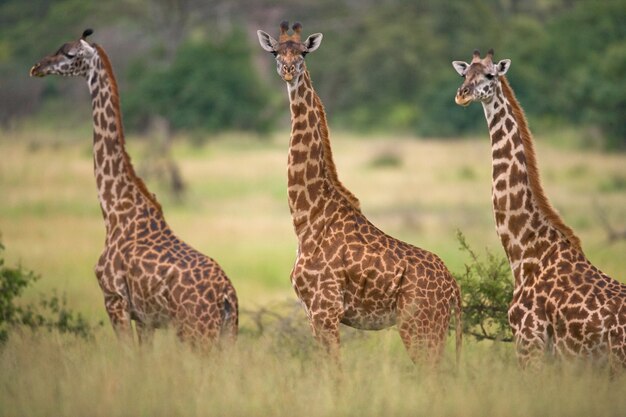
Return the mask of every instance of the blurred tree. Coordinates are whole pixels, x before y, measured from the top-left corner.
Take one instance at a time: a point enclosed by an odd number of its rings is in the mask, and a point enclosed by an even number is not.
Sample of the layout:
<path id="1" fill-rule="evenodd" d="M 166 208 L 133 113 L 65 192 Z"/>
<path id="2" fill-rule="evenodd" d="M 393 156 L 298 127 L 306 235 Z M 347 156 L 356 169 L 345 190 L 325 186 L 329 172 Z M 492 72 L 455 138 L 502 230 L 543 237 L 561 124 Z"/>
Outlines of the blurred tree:
<path id="1" fill-rule="evenodd" d="M 218 131 L 223 129 L 248 130 L 264 133 L 271 129 L 275 116 L 275 107 L 266 87 L 261 83 L 251 64 L 251 51 L 243 35 L 236 31 L 219 42 L 203 40 L 194 40 L 183 43 L 179 48 L 171 65 L 162 66 L 146 64 L 146 60 L 138 61 L 129 73 L 130 86 L 125 101 L 125 118 L 129 126 L 137 128 L 143 126 L 152 115 L 158 115 L 166 118 L 174 129 Z"/>
<path id="2" fill-rule="evenodd" d="M 599 124 L 610 137 L 612 145 L 626 148 L 626 88 L 624 88 L 624 78 L 626 74 L 626 42 L 611 44 L 603 53 L 601 59 L 602 64 L 595 67 L 598 71 L 585 78 L 589 80 L 596 80 L 590 88 L 590 100 L 583 103 L 591 108 L 588 111 L 590 120 Z"/>
<path id="3" fill-rule="evenodd" d="M 626 0 L 613 0 L 604 2 L 580 2 L 573 8 L 553 19 L 547 27 L 547 35 L 544 43 L 538 46 L 538 58 L 544 65 L 544 82 L 539 89 L 542 93 L 542 107 L 537 103 L 537 111 L 552 114 L 561 114 L 568 122 L 578 125 L 585 123 L 597 124 L 610 139 L 613 145 L 626 147 L 626 138 L 624 118 L 624 106 L 626 95 L 626 85 L 623 81 L 625 65 L 624 54 L 626 42 Z M 548 91 L 549 99 L 545 98 Z"/>
<path id="4" fill-rule="evenodd" d="M 52 81 L 33 83 L 27 80 L 28 66 L 91 23 L 97 22 L 100 40 L 114 56 L 124 103 L 128 104 L 131 126 L 139 126 L 148 114 L 159 114 L 168 118 L 175 129 L 269 129 L 273 118 L 273 97 L 281 98 L 279 92 L 268 93 L 267 83 L 275 88 L 281 83 L 274 73 L 273 64 L 256 45 L 255 29 L 269 30 L 281 20 L 301 20 L 307 33 L 321 31 L 325 36 L 323 47 L 307 62 L 333 125 L 362 130 L 410 131 L 429 136 L 455 136 L 485 129 L 476 107 L 464 110 L 454 105 L 453 98 L 458 81 L 449 61 L 469 58 L 473 49 L 495 49 L 497 58 L 511 58 L 514 65 L 508 76 L 535 129 L 545 126 L 596 126 L 615 145 L 626 147 L 623 106 L 626 86 L 622 81 L 626 32 L 626 0 L 593 1 L 575 0 L 387 0 L 382 2 L 371 0 L 239 0 L 112 0 L 105 3 L 77 0 L 5 0 L 0 3 L 0 77 L 0 123 L 20 114 L 36 112 L 37 102 L 71 95 L 64 87 L 44 90 Z M 124 63 L 132 56 L 144 60 L 126 75 Z M 258 120 L 258 102 L 267 112 Z M 132 98 L 125 91 L 131 81 Z M 251 60 L 249 47 L 253 48 L 256 60 Z M 264 76 L 264 83 L 256 81 L 257 74 Z M 233 28 L 241 29 L 234 41 Z"/>
<path id="5" fill-rule="evenodd" d="M 69 34 L 78 37 L 84 28 L 84 19 L 93 9 L 94 3 L 77 0 L 34 0 L 30 1 L 12 0 L 3 0 L 0 4 L 0 79 L 4 80 L 0 84 L 0 126 L 6 126 L 16 117 L 31 113 L 37 109 L 37 104 L 44 89 L 44 83 L 33 83 L 28 81 L 28 70 L 34 61 L 58 48 L 61 43 L 66 41 Z M 50 28 L 64 28 L 61 31 Z"/>

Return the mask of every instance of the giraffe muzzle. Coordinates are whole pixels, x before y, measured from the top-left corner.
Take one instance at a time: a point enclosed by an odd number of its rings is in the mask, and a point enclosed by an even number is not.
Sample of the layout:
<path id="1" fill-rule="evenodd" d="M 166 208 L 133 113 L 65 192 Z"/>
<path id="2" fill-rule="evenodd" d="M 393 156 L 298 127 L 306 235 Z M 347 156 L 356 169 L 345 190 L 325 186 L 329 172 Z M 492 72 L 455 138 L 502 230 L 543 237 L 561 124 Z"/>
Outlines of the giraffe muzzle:
<path id="1" fill-rule="evenodd" d="M 32 66 L 29 72 L 30 77 L 42 77 L 46 75 L 41 71 L 41 63 L 40 65 L 39 63 Z"/>
<path id="2" fill-rule="evenodd" d="M 455 103 L 458 105 L 463 106 L 467 106 L 471 103 L 470 88 L 468 87 L 464 87 L 457 89 L 457 93 L 455 97 Z"/>
<path id="3" fill-rule="evenodd" d="M 465 107 L 469 105 L 471 103 L 471 99 L 468 97 L 462 96 L 460 95 L 456 95 L 455 99 L 455 103 L 458 105 Z"/>

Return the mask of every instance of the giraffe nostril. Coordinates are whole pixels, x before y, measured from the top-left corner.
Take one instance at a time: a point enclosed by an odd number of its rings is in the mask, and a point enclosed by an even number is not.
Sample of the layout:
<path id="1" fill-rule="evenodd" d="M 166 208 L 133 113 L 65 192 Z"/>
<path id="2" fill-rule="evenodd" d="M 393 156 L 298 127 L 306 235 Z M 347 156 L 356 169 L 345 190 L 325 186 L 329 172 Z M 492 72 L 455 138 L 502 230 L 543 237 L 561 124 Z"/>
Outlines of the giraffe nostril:
<path id="1" fill-rule="evenodd" d="M 465 87 L 465 89 L 464 87 L 461 93 L 462 95 L 466 95 L 469 94 L 470 90 L 469 87 Z"/>

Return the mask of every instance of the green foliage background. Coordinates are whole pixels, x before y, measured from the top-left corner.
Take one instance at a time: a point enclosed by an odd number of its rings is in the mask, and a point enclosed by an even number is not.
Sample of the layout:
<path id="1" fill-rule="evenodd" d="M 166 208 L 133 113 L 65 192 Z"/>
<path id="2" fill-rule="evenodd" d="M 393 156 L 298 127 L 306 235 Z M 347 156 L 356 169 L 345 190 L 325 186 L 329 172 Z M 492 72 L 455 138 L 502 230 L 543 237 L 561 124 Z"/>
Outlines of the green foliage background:
<path id="1" fill-rule="evenodd" d="M 6 124 L 46 108 L 46 103 L 72 94 L 71 88 L 59 87 L 49 80 L 36 86 L 26 80 L 28 66 L 66 41 L 73 39 L 88 25 L 96 28 L 93 40 L 102 44 L 110 53 L 122 85 L 122 101 L 130 128 L 141 128 L 152 114 L 165 116 L 176 129 L 268 131 L 284 120 L 284 112 L 275 111 L 284 98 L 284 87 L 274 72 L 274 60 L 257 46 L 255 31 L 260 28 L 277 36 L 279 20 L 303 21 L 305 34 L 321 31 L 326 35 L 321 49 L 307 58 L 315 85 L 324 101 L 333 125 L 351 130 L 405 132 L 441 138 L 477 132 L 484 124 L 478 104 L 465 110 L 454 105 L 453 97 L 460 81 L 449 64 L 453 60 L 469 60 L 472 50 L 495 48 L 497 58 L 510 58 L 514 62 L 508 76 L 535 129 L 571 126 L 585 128 L 592 140 L 602 138 L 610 146 L 626 147 L 626 85 L 622 82 L 626 67 L 626 0 L 590 1 L 560 0 L 374 1 L 276 1 L 114 0 L 104 3 L 69 0 L 5 0 L 0 6 L 0 73 L 8 82 L 0 84 L 1 121 Z"/>
<path id="2" fill-rule="evenodd" d="M 212 132 L 223 130 L 253 130 L 264 133 L 269 130 L 276 115 L 266 104 L 269 94 L 268 88 L 261 82 L 251 63 L 251 51 L 241 32 L 234 32 L 218 43 L 205 40 L 197 41 L 186 41 L 177 50 L 172 64 L 164 68 L 152 69 L 143 61 L 137 61 L 128 72 L 128 76 L 130 85 L 125 106 L 127 123 L 132 127 L 139 127 L 154 114 L 167 118 L 175 129 L 201 129 Z"/>

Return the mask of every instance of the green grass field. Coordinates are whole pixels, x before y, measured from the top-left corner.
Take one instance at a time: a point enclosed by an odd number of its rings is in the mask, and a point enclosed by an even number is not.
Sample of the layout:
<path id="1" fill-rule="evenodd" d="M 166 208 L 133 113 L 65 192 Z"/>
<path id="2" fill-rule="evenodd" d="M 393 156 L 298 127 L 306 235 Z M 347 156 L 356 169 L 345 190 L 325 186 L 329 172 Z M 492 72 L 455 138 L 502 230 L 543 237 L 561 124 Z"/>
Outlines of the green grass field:
<path id="1" fill-rule="evenodd" d="M 28 301 L 55 290 L 67 293 L 68 306 L 94 321 L 106 321 L 92 342 L 54 333 L 16 333 L 0 351 L 0 416 L 147 415 L 303 415 L 310 416 L 343 415 L 518 416 L 623 415 L 626 408 L 626 376 L 609 381 L 604 373 L 587 369 L 550 366 L 537 374 L 519 372 L 511 345 L 466 340 L 460 370 L 454 372 L 452 342 L 439 375 L 426 375 L 412 366 L 394 329 L 365 333 L 342 328 L 343 373 L 331 372 L 314 350 L 300 310 L 288 310 L 296 324 L 293 328 L 274 323 L 259 337 L 252 316 L 244 315 L 239 343 L 230 351 L 203 358 L 180 346 L 169 331 L 160 332 L 151 350 L 128 349 L 118 344 L 107 321 L 93 267 L 103 247 L 104 227 L 97 201 L 92 168 L 90 132 L 88 126 L 74 131 L 57 132 L 24 128 L 0 136 L 0 229 L 9 265 L 20 263 L 43 277 L 25 296 Z M 242 310 L 269 309 L 296 301 L 288 277 L 297 249 L 286 199 L 286 162 L 288 130 L 265 140 L 231 134 L 214 137 L 205 147 L 193 147 L 183 137 L 175 142 L 174 154 L 188 188 L 183 204 L 177 204 L 159 183 L 147 181 L 163 205 L 168 223 L 183 240 L 219 261 L 237 288 Z M 405 137 L 359 136 L 335 133 L 333 143 L 340 178 L 361 200 L 364 213 L 385 232 L 440 255 L 452 271 L 460 271 L 467 259 L 458 249 L 456 230 L 463 230 L 473 248 L 502 252 L 494 230 L 490 199 L 490 150 L 487 136 L 472 140 L 438 141 Z M 538 143 L 539 163 L 548 197 L 582 239 L 587 256 L 603 271 L 623 282 L 626 277 L 626 240 L 610 244 L 595 206 L 599 204 L 615 227 L 626 228 L 626 156 L 545 144 L 540 136 Z M 136 168 L 141 165 L 151 143 L 132 136 L 127 139 Z"/>

